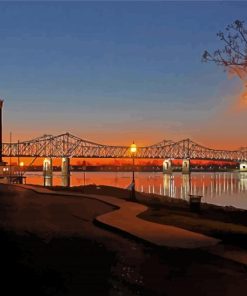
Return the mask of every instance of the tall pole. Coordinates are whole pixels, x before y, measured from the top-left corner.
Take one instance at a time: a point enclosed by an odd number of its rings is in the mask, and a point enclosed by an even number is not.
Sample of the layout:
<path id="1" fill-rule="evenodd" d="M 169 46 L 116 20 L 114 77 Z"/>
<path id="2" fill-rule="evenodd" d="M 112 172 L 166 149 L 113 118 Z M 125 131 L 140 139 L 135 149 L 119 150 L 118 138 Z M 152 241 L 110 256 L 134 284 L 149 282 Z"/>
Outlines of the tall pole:
<path id="1" fill-rule="evenodd" d="M 130 149 L 130 153 L 132 157 L 133 164 L 132 165 L 132 180 L 131 195 L 130 199 L 134 201 L 136 200 L 135 191 L 135 164 L 134 162 L 137 150 L 137 146 L 135 145 L 134 140 L 132 145 L 131 143 Z"/>
<path id="2" fill-rule="evenodd" d="M 133 153 L 132 159 L 133 159 L 132 174 L 132 200 L 135 200 L 135 164 L 134 160 L 135 162 L 135 157 Z"/>
<path id="3" fill-rule="evenodd" d="M 4 100 L 0 99 L 0 163 L 1 163 L 3 162 L 2 157 L 2 115 L 3 101 Z"/>
<path id="4" fill-rule="evenodd" d="M 21 173 L 20 161 L 19 152 L 19 139 L 18 142 L 17 150 L 18 156 L 18 164 L 19 176 L 23 175 Z"/>

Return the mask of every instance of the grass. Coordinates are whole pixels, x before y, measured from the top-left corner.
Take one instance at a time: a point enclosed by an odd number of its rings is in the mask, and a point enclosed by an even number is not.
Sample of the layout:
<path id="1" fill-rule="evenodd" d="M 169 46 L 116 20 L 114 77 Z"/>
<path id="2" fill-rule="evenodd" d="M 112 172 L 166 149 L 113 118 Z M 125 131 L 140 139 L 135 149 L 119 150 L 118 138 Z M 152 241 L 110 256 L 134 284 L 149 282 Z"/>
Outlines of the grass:
<path id="1" fill-rule="evenodd" d="M 203 218 L 203 212 L 197 214 L 182 210 L 175 210 L 164 208 L 157 209 L 157 207 L 152 207 L 145 212 L 139 215 L 140 218 L 153 222 L 161 224 L 166 224 L 175 226 L 196 232 L 215 237 L 221 239 L 225 243 L 237 245 L 242 247 L 247 248 L 247 226 L 235 223 L 233 218 L 232 222 L 228 222 L 220 221 L 218 216 L 207 218 Z"/>

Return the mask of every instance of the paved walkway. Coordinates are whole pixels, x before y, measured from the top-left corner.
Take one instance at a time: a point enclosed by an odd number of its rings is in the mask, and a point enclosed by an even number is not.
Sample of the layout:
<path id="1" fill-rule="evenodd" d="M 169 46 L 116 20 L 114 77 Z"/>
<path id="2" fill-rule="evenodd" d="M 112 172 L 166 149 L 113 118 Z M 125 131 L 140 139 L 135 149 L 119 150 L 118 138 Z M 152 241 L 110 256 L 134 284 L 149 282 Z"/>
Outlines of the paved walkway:
<path id="1" fill-rule="evenodd" d="M 117 207 L 118 209 L 112 212 L 99 216 L 95 219 L 99 224 L 120 230 L 141 240 L 148 242 L 157 246 L 162 246 L 174 248 L 185 248 L 189 249 L 202 248 L 213 246 L 219 243 L 220 241 L 214 238 L 197 233 L 172 226 L 155 223 L 138 218 L 137 215 L 147 210 L 146 206 L 137 203 L 131 202 L 116 198 L 107 196 L 95 195 L 75 193 L 61 192 L 52 191 L 46 188 L 27 185 L 17 185 L 25 188 L 33 190 L 39 193 L 53 194 L 71 196 L 83 196 L 101 201 Z"/>
<path id="2" fill-rule="evenodd" d="M 138 218 L 137 215 L 147 210 L 147 207 L 136 203 L 129 202 L 125 202 L 121 205 L 120 209 L 97 217 L 96 220 L 102 224 L 111 226 L 115 228 L 128 233 L 140 239 L 148 242 L 155 245 L 160 246 L 164 246 L 174 248 L 186 248 L 190 249 L 206 247 L 212 246 L 218 244 L 219 240 L 200 234 L 190 231 L 182 229 L 177 227 L 155 223 Z"/>

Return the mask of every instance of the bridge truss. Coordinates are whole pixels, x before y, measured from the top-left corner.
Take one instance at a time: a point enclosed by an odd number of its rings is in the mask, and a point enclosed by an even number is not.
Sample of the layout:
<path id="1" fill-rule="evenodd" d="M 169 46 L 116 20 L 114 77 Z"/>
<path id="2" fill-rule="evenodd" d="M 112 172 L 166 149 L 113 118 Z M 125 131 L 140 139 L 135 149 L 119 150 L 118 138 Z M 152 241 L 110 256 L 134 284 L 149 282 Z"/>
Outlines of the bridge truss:
<path id="1" fill-rule="evenodd" d="M 16 143 L 2 143 L 2 153 L 3 157 L 44 157 L 61 158 L 59 157 L 82 158 L 131 158 L 130 150 L 128 146 L 115 146 L 99 144 L 82 139 L 67 133 L 56 136 L 47 135 L 27 141 Z M 237 150 L 218 150 L 205 147 L 196 143 L 189 139 L 186 139 L 175 142 L 166 140 L 154 145 L 143 147 L 139 147 L 135 158 L 145 159 L 149 158 L 154 159 L 186 159 L 217 160 L 234 161 L 238 162 L 247 161 L 247 147 L 243 147 Z"/>

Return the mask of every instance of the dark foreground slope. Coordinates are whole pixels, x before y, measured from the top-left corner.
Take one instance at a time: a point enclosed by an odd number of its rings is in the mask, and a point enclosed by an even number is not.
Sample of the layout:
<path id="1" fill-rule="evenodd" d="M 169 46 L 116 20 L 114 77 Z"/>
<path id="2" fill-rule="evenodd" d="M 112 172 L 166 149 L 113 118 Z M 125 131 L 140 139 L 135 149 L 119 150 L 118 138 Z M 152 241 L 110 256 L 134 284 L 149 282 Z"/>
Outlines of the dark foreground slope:
<path id="1" fill-rule="evenodd" d="M 192 295 L 244 295 L 247 287 L 247 274 L 244 266 L 228 261 L 219 258 L 201 251 L 194 251 L 159 249 L 151 248 L 142 244 L 97 227 L 93 223 L 93 217 L 114 209 L 110 206 L 97 201 L 84 198 L 40 195 L 31 191 L 9 186 L 0 186 L 0 223 L 1 227 L 0 240 L 1 279 L 2 289 L 9 291 L 4 295 L 13 295 L 13 290 L 18 289 L 18 294 L 29 295 L 181 295 L 185 293 Z"/>

